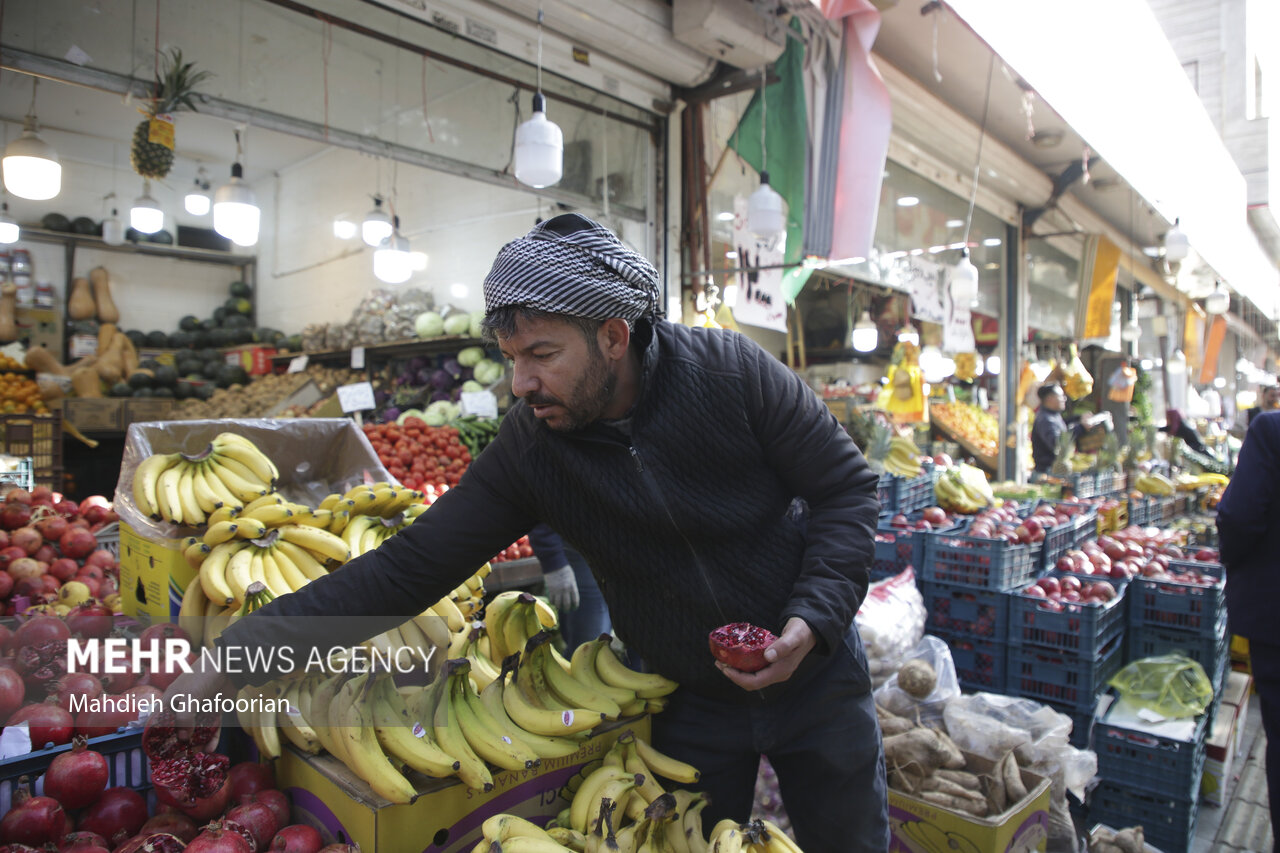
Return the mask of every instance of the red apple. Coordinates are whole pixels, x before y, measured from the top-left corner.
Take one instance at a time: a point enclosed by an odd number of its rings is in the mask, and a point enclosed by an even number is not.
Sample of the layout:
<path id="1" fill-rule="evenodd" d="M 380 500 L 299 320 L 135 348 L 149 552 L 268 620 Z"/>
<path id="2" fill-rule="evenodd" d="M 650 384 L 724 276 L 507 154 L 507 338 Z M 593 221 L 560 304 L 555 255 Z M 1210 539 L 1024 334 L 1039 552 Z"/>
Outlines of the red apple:
<path id="1" fill-rule="evenodd" d="M 925 508 L 922 512 L 922 519 L 935 526 L 942 525 L 947 522 L 947 514 L 942 508 L 935 506 Z"/>

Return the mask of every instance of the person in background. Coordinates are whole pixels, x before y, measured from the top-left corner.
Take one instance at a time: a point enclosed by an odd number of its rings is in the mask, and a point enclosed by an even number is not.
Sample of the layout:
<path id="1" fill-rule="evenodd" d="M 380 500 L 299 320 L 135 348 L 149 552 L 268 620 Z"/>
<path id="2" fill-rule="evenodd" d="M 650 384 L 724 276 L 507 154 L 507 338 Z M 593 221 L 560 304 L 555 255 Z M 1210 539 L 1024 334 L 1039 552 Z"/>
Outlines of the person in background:
<path id="1" fill-rule="evenodd" d="M 1080 418 L 1073 417 L 1070 422 L 1062 415 L 1068 401 L 1061 384 L 1050 383 L 1041 386 L 1037 392 L 1040 403 L 1033 425 L 1031 438 L 1034 473 L 1040 475 L 1049 475 L 1056 455 L 1059 437 L 1070 428 L 1074 439 L 1078 439 L 1083 432 L 1100 423 L 1109 423 L 1111 415 L 1105 412 Z"/>
<path id="2" fill-rule="evenodd" d="M 1169 409 L 1166 413 L 1166 424 L 1160 429 L 1172 437 L 1180 438 L 1190 447 L 1200 453 L 1209 454 L 1208 450 L 1203 443 L 1195 429 L 1183 419 L 1181 412 L 1175 409 Z"/>
<path id="3" fill-rule="evenodd" d="M 545 596 L 559 615 L 559 629 L 567 649 L 572 650 L 582 643 L 611 631 L 609 611 L 589 566 L 581 555 L 569 546 L 546 524 L 539 524 L 528 533 L 530 543 L 542 568 Z"/>
<path id="4" fill-rule="evenodd" d="M 1263 725 L 1267 740 L 1266 767 L 1272 825 L 1280 827 L 1280 621 L 1275 618 L 1276 601 L 1280 601 L 1280 511 L 1280 412 L 1263 412 L 1253 417 L 1234 472 L 1218 506 L 1217 524 L 1221 559 L 1226 572 L 1225 594 L 1230 632 L 1248 639 L 1254 687 L 1260 699 Z"/>
<path id="5" fill-rule="evenodd" d="M 1250 426 L 1257 415 L 1263 412 L 1280 410 L 1280 385 L 1274 385 L 1263 388 L 1260 393 L 1259 405 L 1247 410 L 1246 426 Z"/>

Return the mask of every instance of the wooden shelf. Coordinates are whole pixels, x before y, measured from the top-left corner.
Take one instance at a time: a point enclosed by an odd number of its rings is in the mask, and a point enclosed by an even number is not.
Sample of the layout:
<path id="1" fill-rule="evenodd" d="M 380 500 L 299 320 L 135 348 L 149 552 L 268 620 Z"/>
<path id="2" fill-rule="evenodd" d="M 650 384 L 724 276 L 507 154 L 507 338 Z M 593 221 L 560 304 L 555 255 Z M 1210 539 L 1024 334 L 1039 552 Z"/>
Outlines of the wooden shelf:
<path id="1" fill-rule="evenodd" d="M 399 357 L 410 357 L 423 354 L 438 354 L 444 352 L 453 352 L 469 346 L 489 347 L 485 341 L 464 336 L 449 336 L 440 338 L 424 339 L 412 339 L 365 346 L 366 364 L 372 358 L 383 360 Z M 335 350 L 325 350 L 301 353 L 297 352 L 279 352 L 272 356 L 273 363 L 286 363 L 300 355 L 307 355 L 309 363 L 315 362 L 327 364 L 344 363 L 349 365 L 351 348 Z"/>
<path id="2" fill-rule="evenodd" d="M 109 245 L 99 236 L 24 227 L 20 228 L 20 240 L 68 245 L 120 253 L 138 254 L 239 266 L 255 264 L 257 259 L 255 255 L 241 255 L 223 251 L 185 247 L 172 244 L 127 241 L 119 245 Z"/>

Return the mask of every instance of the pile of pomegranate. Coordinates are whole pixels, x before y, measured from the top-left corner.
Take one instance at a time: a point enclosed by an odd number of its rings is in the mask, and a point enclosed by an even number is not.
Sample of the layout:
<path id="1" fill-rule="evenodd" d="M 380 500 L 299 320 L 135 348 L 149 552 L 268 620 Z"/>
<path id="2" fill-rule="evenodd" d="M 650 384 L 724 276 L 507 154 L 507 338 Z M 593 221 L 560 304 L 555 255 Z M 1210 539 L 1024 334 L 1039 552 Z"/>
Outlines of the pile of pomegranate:
<path id="1" fill-rule="evenodd" d="M 1028 515 L 1020 515 L 1015 505 L 1007 504 L 1002 507 L 985 509 L 976 515 L 973 522 L 964 535 L 971 538 L 1001 540 L 1011 544 L 1029 545 L 1043 542 L 1047 532 L 1063 525 L 1071 523 L 1075 515 L 1087 509 L 1086 505 L 1074 502 L 1063 502 L 1058 504 L 1041 503 Z M 974 543 L 961 540 L 956 543 L 972 546 Z"/>
<path id="2" fill-rule="evenodd" d="M 30 491 L 15 489 L 8 492 L 0 504 L 0 616 L 16 616 L 18 598 L 39 609 L 64 614 L 76 605 L 89 599 L 103 600 L 112 610 L 118 610 L 118 567 L 114 554 L 100 547 L 94 533 L 117 519 L 109 501 L 103 496 L 91 496 L 78 504 L 41 485 Z"/>
<path id="3" fill-rule="evenodd" d="M 1214 586 L 1220 581 L 1216 576 L 1187 569 L 1171 568 L 1171 562 L 1180 561 L 1217 562 L 1219 552 L 1205 547 L 1191 552 L 1174 543 L 1176 534 L 1156 529 L 1132 526 L 1084 543 L 1079 550 L 1071 550 L 1059 558 L 1055 567 L 1060 571 L 1089 576 L 1107 577 L 1113 580 L 1126 581 L 1138 576 L 1160 580 L 1172 580 L 1204 586 Z"/>
<path id="4" fill-rule="evenodd" d="M 0 820 L 0 842 L 7 853 L 35 853 L 46 850 L 61 853 L 175 853 L 184 849 L 196 853 L 321 853 L 355 853 L 356 849 L 344 844 L 326 845 L 318 830 L 304 824 L 290 824 L 291 806 L 287 796 L 275 787 L 274 771 L 268 765 L 246 762 L 227 768 L 225 755 L 221 772 L 216 774 L 217 794 L 181 808 L 166 799 L 167 790 L 154 779 L 159 809 L 150 815 L 145 797 L 129 787 L 111 787 L 108 760 L 78 737 L 71 749 L 56 755 L 43 776 L 43 794 L 34 796 L 25 777 L 14 797 L 14 805 Z M 158 737 L 144 740 L 144 751 L 163 747 Z"/>
<path id="5" fill-rule="evenodd" d="M 1070 605 L 1106 604 L 1117 597 L 1116 588 L 1106 580 L 1083 580 L 1076 574 L 1054 573 L 1042 577 L 1021 591 L 1025 595 L 1043 599 L 1037 605 L 1042 609 L 1055 612 L 1061 612 L 1065 609 L 1074 610 Z"/>

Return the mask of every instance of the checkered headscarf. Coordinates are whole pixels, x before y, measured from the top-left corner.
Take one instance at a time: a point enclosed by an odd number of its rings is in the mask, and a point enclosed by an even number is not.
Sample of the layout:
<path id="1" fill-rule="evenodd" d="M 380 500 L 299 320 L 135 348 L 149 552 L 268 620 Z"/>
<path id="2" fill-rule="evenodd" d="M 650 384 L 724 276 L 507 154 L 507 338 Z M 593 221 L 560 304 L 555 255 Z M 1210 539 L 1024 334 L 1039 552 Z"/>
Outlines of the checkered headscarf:
<path id="1" fill-rule="evenodd" d="M 598 320 L 620 317 L 631 322 L 644 318 L 655 319 L 660 313 L 657 270 L 647 259 L 623 245 L 611 231 L 579 214 L 564 214 L 540 223 L 526 235 L 503 246 L 483 284 L 486 314 L 508 306 L 520 306 L 546 312 Z"/>

